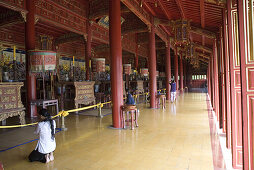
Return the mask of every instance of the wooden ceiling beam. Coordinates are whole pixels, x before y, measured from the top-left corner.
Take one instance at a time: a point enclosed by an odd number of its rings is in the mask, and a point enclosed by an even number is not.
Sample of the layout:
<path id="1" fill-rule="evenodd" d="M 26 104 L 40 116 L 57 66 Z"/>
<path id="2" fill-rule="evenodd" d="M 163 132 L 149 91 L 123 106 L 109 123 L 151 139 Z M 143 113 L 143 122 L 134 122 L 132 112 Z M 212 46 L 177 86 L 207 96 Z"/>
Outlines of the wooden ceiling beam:
<path id="1" fill-rule="evenodd" d="M 154 24 L 157 25 L 169 26 L 173 26 L 173 24 L 171 20 L 161 19 L 160 19 L 156 17 L 154 17 Z"/>
<path id="2" fill-rule="evenodd" d="M 204 28 L 205 28 L 205 14 L 204 10 L 205 12 L 204 0 L 200 0 L 200 9 L 201 23 L 201 27 Z"/>
<path id="3" fill-rule="evenodd" d="M 160 1 L 162 0 L 158 0 L 159 6 L 161 6 L 162 9 L 168 20 L 172 19 L 172 16 L 171 15 L 166 8 L 166 6 L 165 8 L 162 2 Z"/>
<path id="4" fill-rule="evenodd" d="M 196 52 L 198 56 L 200 56 L 208 60 L 210 59 L 210 56 L 200 52 Z"/>
<path id="5" fill-rule="evenodd" d="M 90 14 L 88 18 L 91 20 L 97 19 L 102 17 L 106 15 L 110 15 L 108 14 L 109 12 L 110 11 L 106 8 L 104 9 L 94 13 Z M 131 12 L 130 9 L 125 6 L 122 6 L 121 9 L 121 13 L 126 13 Z"/>
<path id="6" fill-rule="evenodd" d="M 193 33 L 200 35 L 203 35 L 208 38 L 212 39 L 216 39 L 216 34 L 213 32 L 206 30 L 205 29 L 192 26 L 191 25 L 190 31 L 188 32 Z"/>
<path id="7" fill-rule="evenodd" d="M 122 35 L 132 33 L 137 33 L 148 32 L 148 28 L 146 27 L 142 28 L 138 28 L 129 30 L 123 30 L 121 33 Z"/>
<path id="8" fill-rule="evenodd" d="M 204 0 L 200 0 L 200 12 L 201 26 L 204 30 L 205 27 L 205 14 L 204 10 L 205 12 Z M 205 37 L 206 36 L 202 35 L 202 45 L 205 45 Z"/>
<path id="9" fill-rule="evenodd" d="M 152 16 L 149 14 L 151 13 L 155 15 L 154 16 L 156 15 L 154 11 L 150 8 L 149 7 L 144 1 L 140 1 L 144 3 L 145 6 L 146 4 L 150 13 L 146 12 L 144 8 L 141 7 L 139 1 L 127 0 L 121 0 L 121 2 L 129 8 L 135 15 L 149 27 L 154 24 L 153 20 L 153 16 Z M 155 32 L 163 41 L 167 41 L 167 33 L 165 33 L 162 29 L 157 26 L 155 26 Z"/>
<path id="10" fill-rule="evenodd" d="M 182 0 L 175 0 L 176 3 L 180 12 L 182 19 L 186 19 L 186 17 L 184 13 L 183 5 L 182 4 Z"/>
<path id="11" fill-rule="evenodd" d="M 194 47 L 202 50 L 205 52 L 212 53 L 213 51 L 213 50 L 205 46 L 194 43 Z"/>
<path id="12" fill-rule="evenodd" d="M 143 4 L 153 16 L 156 16 L 156 13 L 154 11 L 145 1 L 141 0 L 141 1 Z"/>
<path id="13" fill-rule="evenodd" d="M 69 33 L 65 34 L 55 39 L 55 45 L 57 45 L 70 42 L 74 42 L 79 40 L 83 40 L 84 41 L 85 39 L 83 35 L 81 35 L 74 33 Z"/>
<path id="14" fill-rule="evenodd" d="M 0 16 L 0 28 L 4 28 L 3 27 L 15 25 L 20 23 L 24 23 L 26 18 L 24 17 L 23 17 L 22 13 L 17 12 L 15 11 L 11 11 L 11 10 L 5 13 L 2 13 Z M 24 15 L 25 17 L 25 14 Z"/>

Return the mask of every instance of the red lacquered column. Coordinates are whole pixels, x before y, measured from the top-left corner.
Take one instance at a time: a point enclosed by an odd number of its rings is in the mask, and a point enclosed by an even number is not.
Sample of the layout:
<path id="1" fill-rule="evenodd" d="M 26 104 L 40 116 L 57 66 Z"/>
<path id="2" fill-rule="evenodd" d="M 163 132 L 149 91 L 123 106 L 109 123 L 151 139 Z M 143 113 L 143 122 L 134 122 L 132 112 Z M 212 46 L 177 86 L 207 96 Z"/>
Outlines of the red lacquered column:
<path id="1" fill-rule="evenodd" d="M 177 50 L 177 46 L 175 47 L 176 51 L 175 49 L 176 53 L 174 57 L 174 74 L 176 85 L 176 89 L 177 91 L 179 86 L 178 75 L 178 57 Z"/>
<path id="2" fill-rule="evenodd" d="M 238 12 L 239 40 L 239 55 L 240 59 L 241 87 L 241 100 L 242 98 L 241 107 L 242 117 L 243 139 L 242 137 L 243 143 L 243 170 L 254 170 L 253 163 L 253 124 L 254 102 L 254 68 L 253 45 L 253 33 L 252 35 L 253 29 L 253 1 L 243 0 L 238 0 L 237 6 Z"/>
<path id="3" fill-rule="evenodd" d="M 183 58 L 182 53 L 181 51 L 180 62 L 180 90 L 183 91 Z"/>
<path id="4" fill-rule="evenodd" d="M 86 54 L 85 58 L 86 64 L 86 80 L 89 80 L 90 78 L 90 69 L 89 65 L 91 57 L 91 25 L 89 21 L 86 22 L 87 26 L 86 29 L 87 33 L 87 37 L 86 48 Z"/>
<path id="5" fill-rule="evenodd" d="M 210 97 L 211 96 L 210 93 L 210 62 L 209 60 L 207 71 L 207 88 L 209 96 Z"/>
<path id="6" fill-rule="evenodd" d="M 35 1 L 33 0 L 29 0 L 29 2 L 26 2 L 26 6 L 28 11 L 26 18 L 25 29 L 25 39 L 26 51 L 33 50 L 35 50 Z M 30 74 L 29 75 L 30 65 L 29 61 L 30 61 L 28 54 L 27 56 L 26 54 L 26 77 L 27 103 L 27 108 L 28 116 L 31 117 L 37 117 L 37 108 L 34 104 L 33 106 L 30 105 L 30 101 L 35 100 L 36 100 L 36 78 L 34 75 Z"/>
<path id="7" fill-rule="evenodd" d="M 170 42 L 166 43 L 166 70 L 165 68 L 166 74 L 166 99 L 169 100 L 170 100 L 170 87 L 169 83 L 171 80 L 171 64 L 170 49 Z"/>
<path id="8" fill-rule="evenodd" d="M 230 80 L 229 65 L 229 61 L 228 44 L 228 32 L 227 17 L 227 13 L 225 9 L 223 11 L 223 32 L 224 38 L 223 36 L 224 50 L 224 59 L 225 77 L 224 79 L 225 83 L 225 89 L 226 97 L 225 95 L 226 111 L 226 120 L 227 118 L 226 125 L 226 138 L 227 142 L 226 144 L 227 148 L 230 148 L 231 146 L 231 111 L 230 90 Z"/>
<path id="9" fill-rule="evenodd" d="M 218 76 L 218 62 L 217 47 L 217 41 L 215 38 L 213 48 L 214 59 L 213 57 L 214 63 L 214 83 L 215 91 L 214 89 L 215 95 L 214 94 L 215 101 L 214 106 L 217 118 L 217 121 L 219 121 L 220 114 L 219 111 L 219 91 Z"/>
<path id="10" fill-rule="evenodd" d="M 213 61 L 214 56 L 212 54 L 210 58 L 211 58 L 211 65 L 210 66 L 211 70 L 210 74 L 211 72 L 211 88 L 212 86 L 211 90 L 212 106 L 214 110 L 215 101 L 215 97 L 214 99 L 215 93 L 215 88 L 214 84 L 215 86 L 214 75 L 214 59 Z"/>
<path id="11" fill-rule="evenodd" d="M 110 43 L 111 65 L 111 84 L 112 106 L 112 114 L 113 124 L 114 128 L 121 128 L 122 122 L 121 124 L 120 113 L 120 108 L 123 104 L 123 87 L 122 66 L 122 55 L 121 34 L 121 21 L 120 4 L 120 0 L 109 0 L 110 4 L 109 11 L 109 27 Z"/>
<path id="12" fill-rule="evenodd" d="M 155 40 L 155 36 L 154 27 L 152 24 L 151 29 L 151 31 L 149 33 L 149 75 L 150 81 L 149 79 L 150 87 L 150 106 L 151 108 L 155 108 L 156 106 L 156 97 L 157 91 L 156 74 L 156 57 Z"/>

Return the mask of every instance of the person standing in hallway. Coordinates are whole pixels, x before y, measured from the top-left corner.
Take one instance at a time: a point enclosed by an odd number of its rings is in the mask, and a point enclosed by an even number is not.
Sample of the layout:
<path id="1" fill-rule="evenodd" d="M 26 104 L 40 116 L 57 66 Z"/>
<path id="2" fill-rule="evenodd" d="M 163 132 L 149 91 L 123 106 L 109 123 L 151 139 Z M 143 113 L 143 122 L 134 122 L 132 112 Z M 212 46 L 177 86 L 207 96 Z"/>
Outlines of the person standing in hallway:
<path id="1" fill-rule="evenodd" d="M 51 119 L 51 116 L 47 109 L 42 109 L 39 113 L 41 117 L 42 121 L 38 123 L 35 133 L 39 135 L 39 139 L 37 144 L 35 150 L 33 150 L 29 156 L 29 160 L 32 162 L 34 161 L 38 161 L 43 163 L 47 163 L 54 160 L 53 152 L 56 148 L 55 135 L 55 131 L 56 125 L 55 121 Z"/>
<path id="2" fill-rule="evenodd" d="M 176 83 L 173 79 L 170 84 L 171 86 L 171 91 L 170 89 L 171 95 L 171 102 L 174 102 L 176 99 Z"/>

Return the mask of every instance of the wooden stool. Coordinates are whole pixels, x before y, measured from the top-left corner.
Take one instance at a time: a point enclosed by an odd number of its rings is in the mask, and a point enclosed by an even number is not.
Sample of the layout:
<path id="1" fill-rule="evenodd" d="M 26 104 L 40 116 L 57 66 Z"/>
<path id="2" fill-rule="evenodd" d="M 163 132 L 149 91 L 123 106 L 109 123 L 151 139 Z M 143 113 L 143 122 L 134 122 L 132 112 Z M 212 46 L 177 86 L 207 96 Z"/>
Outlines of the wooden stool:
<path id="1" fill-rule="evenodd" d="M 138 117 L 138 113 L 136 105 L 125 105 L 123 106 L 122 107 L 121 118 L 123 127 L 125 130 L 125 124 L 127 121 L 127 125 L 129 125 L 129 122 L 131 122 L 131 128 L 133 131 L 134 127 L 134 120 L 137 128 L 138 126 L 138 121 L 137 123 Z M 129 113 L 131 113 L 131 120 L 129 120 Z M 126 120 L 125 119 L 125 114 L 126 116 Z M 135 119 L 134 117 L 135 115 Z"/>
<path id="2" fill-rule="evenodd" d="M 161 101 L 162 104 L 162 108 L 165 109 L 166 107 L 166 96 L 164 95 L 157 95 L 157 108 L 159 108 L 160 102 L 161 99 L 162 103 Z"/>

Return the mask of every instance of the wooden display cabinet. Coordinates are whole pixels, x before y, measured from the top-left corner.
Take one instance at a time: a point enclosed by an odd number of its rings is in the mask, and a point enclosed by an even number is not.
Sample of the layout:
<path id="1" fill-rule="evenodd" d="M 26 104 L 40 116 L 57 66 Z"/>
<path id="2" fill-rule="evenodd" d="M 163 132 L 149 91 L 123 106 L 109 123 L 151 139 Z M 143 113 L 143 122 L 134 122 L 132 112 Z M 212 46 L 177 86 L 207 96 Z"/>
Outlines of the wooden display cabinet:
<path id="1" fill-rule="evenodd" d="M 0 121 L 3 121 L 10 117 L 17 116 L 19 116 L 21 125 L 22 124 L 25 124 L 25 110 L 24 106 L 21 101 L 21 95 L 20 90 L 23 85 L 23 83 L 21 82 L 3 82 L 1 83 L 0 84 Z"/>
<path id="2" fill-rule="evenodd" d="M 61 86 L 65 86 L 65 93 L 64 97 L 62 92 L 61 95 L 61 109 L 63 109 L 65 103 L 70 103 L 74 104 L 75 108 L 79 108 L 80 105 L 84 105 L 97 104 L 95 103 L 94 86 L 95 81 L 85 81 L 83 82 L 60 82 Z M 72 106 L 68 105 L 68 106 L 73 108 Z"/>

